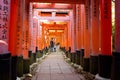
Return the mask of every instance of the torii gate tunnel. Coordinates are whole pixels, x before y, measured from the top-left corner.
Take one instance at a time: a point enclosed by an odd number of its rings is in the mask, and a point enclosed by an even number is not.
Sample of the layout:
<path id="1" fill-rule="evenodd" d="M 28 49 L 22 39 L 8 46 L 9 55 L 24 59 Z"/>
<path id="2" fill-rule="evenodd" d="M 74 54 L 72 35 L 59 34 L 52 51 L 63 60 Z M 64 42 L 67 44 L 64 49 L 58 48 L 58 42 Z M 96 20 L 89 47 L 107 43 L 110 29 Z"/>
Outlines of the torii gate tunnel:
<path id="1" fill-rule="evenodd" d="M 0 80 L 16 80 L 17 76 L 19 77 L 23 76 L 23 74 L 29 73 L 30 65 L 31 64 L 35 62 L 36 62 L 36 58 L 40 57 L 45 53 L 47 52 L 50 44 L 50 40 L 53 38 L 56 44 L 60 44 L 61 49 L 64 50 L 66 55 L 72 59 L 72 61 L 78 65 L 82 66 L 84 71 L 90 72 L 91 74 L 96 75 L 96 79 L 103 79 L 120 80 L 120 40 L 120 12 L 119 8 L 120 0 L 115 0 L 115 42 L 112 41 L 112 19 L 111 14 L 112 16 L 111 10 L 112 6 L 111 5 L 112 1 L 110 0 L 0 0 Z M 112 44 L 114 44 L 116 49 L 112 49 Z M 75 57 L 70 57 L 70 55 L 72 55 Z"/>

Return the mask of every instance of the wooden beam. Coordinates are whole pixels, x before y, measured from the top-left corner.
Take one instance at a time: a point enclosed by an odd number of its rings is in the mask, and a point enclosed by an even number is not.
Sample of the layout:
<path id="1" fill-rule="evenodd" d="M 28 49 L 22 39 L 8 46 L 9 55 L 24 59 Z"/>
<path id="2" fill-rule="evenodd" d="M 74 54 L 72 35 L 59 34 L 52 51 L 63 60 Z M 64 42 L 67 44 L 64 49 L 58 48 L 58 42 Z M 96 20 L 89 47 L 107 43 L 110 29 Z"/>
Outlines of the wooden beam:
<path id="1" fill-rule="evenodd" d="M 26 1 L 32 2 L 36 2 L 49 3 L 64 3 L 77 4 L 83 4 L 85 0 L 28 0 Z"/>

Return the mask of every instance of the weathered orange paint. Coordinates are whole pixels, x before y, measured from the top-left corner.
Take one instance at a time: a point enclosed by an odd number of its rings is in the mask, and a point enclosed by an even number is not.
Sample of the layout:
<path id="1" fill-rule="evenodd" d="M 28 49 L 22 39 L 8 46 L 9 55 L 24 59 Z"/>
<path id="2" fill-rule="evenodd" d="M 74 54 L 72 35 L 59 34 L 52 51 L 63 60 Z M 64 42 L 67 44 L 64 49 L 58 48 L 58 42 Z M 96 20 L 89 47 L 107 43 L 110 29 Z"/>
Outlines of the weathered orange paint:
<path id="1" fill-rule="evenodd" d="M 92 42 L 92 51 L 91 55 L 98 55 L 99 51 L 99 46 L 100 42 L 99 44 L 100 39 L 99 36 L 99 28 L 100 30 L 99 21 L 100 23 L 99 18 L 99 0 L 91 0 L 91 13 L 92 11 L 91 20 L 91 30 L 92 28 L 91 32 L 92 31 L 91 33 L 92 37 L 91 35 L 92 40 L 91 38 Z"/>
<path id="2" fill-rule="evenodd" d="M 73 41 L 74 51 L 75 51 L 77 47 L 76 36 L 77 38 L 76 33 L 76 29 L 77 31 L 76 26 L 77 28 L 76 24 L 77 26 L 76 19 L 77 15 L 76 14 L 76 4 L 73 4 L 73 22 L 71 23 L 73 28 L 72 27 L 73 31 L 73 38 L 74 36 Z"/>
<path id="3" fill-rule="evenodd" d="M 80 24 L 81 28 L 81 32 L 79 33 L 81 33 L 80 37 L 81 35 L 81 48 L 84 48 L 84 21 L 85 9 L 83 4 L 81 4 L 80 7 L 80 17 L 81 15 L 80 22 L 81 20 Z"/>
<path id="4" fill-rule="evenodd" d="M 24 7 L 23 10 L 24 14 L 23 21 L 23 27 L 24 25 L 23 30 L 23 32 L 24 36 L 23 34 L 24 39 L 23 50 L 23 58 L 25 59 L 30 58 L 28 56 L 28 52 L 30 45 L 29 46 L 30 43 L 29 38 L 30 34 L 29 23 L 29 8 L 26 4 L 26 0 L 24 3 L 26 5 L 22 6 Z"/>
<path id="5" fill-rule="evenodd" d="M 18 14 L 17 16 L 18 12 L 18 0 L 14 1 L 15 0 L 11 0 L 11 4 L 10 15 L 10 22 L 9 35 L 9 51 L 10 51 L 12 56 L 17 56 L 17 54 L 15 50 L 16 50 L 16 30 L 17 22 L 17 18 Z"/>
<path id="6" fill-rule="evenodd" d="M 73 12 L 74 10 L 76 8 L 73 8 L 73 11 L 70 12 L 70 21 L 69 26 L 70 30 L 69 28 L 70 32 L 69 31 L 70 36 L 70 42 L 71 52 L 74 52 L 75 50 L 75 33 L 74 29 L 75 31 L 74 18 Z"/>
<path id="7" fill-rule="evenodd" d="M 67 51 L 69 47 L 68 46 L 68 33 L 67 35 L 68 31 L 67 28 L 68 30 L 68 26 L 66 25 L 63 27 L 66 29 L 64 29 L 65 41 L 65 46 Z"/>
<path id="8" fill-rule="evenodd" d="M 84 29 L 84 46 L 85 52 L 84 57 L 87 58 L 90 56 L 90 26 L 91 28 L 90 24 L 89 20 L 90 22 L 90 4 L 88 0 L 85 2 L 84 11 L 84 15 L 83 13 L 84 19 L 84 27 L 83 25 Z"/>
<path id="9" fill-rule="evenodd" d="M 80 12 L 81 12 L 80 4 L 77 4 L 76 7 L 76 41 L 77 45 L 76 43 L 76 49 L 79 49 L 77 50 L 81 49 L 81 18 L 80 14 L 81 16 Z"/>
<path id="10" fill-rule="evenodd" d="M 83 4 L 84 2 L 84 0 L 26 0 L 29 2 L 27 3 L 32 2 L 37 2 L 50 3 L 78 3 Z"/>
<path id="11" fill-rule="evenodd" d="M 35 17 L 33 20 L 33 32 L 32 36 L 33 34 L 32 39 L 33 45 L 32 43 L 33 48 L 32 46 L 32 52 L 35 53 L 36 52 L 37 42 L 37 31 L 38 25 L 38 21 Z"/>
<path id="12" fill-rule="evenodd" d="M 71 47 L 71 33 L 70 22 L 68 22 L 68 46 Z"/>
<path id="13" fill-rule="evenodd" d="M 111 42 L 112 33 L 111 20 L 111 0 L 100 0 L 100 17 L 101 21 L 100 25 L 101 31 L 101 54 L 107 55 L 111 55 L 112 53 L 111 45 L 112 47 Z"/>

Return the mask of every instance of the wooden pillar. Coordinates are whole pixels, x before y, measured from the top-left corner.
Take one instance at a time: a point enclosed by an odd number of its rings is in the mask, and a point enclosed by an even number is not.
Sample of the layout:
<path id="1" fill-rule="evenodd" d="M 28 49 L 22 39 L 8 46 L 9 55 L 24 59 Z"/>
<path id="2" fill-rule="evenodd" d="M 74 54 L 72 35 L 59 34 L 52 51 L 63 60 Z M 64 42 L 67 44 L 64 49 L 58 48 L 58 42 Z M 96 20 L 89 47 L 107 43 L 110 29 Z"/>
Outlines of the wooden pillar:
<path id="1" fill-rule="evenodd" d="M 84 16 L 82 16 L 86 13 L 84 13 L 85 11 L 83 10 L 85 10 L 84 6 L 85 8 L 84 4 L 81 4 L 80 6 L 81 14 L 80 12 L 81 19 L 80 17 L 81 21 L 80 19 L 81 23 L 80 21 L 81 31 L 81 48 L 84 48 Z"/>
<path id="2" fill-rule="evenodd" d="M 44 49 L 44 34 L 45 26 L 43 22 L 42 23 L 42 49 Z"/>
<path id="3" fill-rule="evenodd" d="M 74 39 L 73 37 L 74 43 L 73 41 L 74 47 L 74 51 L 75 51 L 77 46 L 75 45 L 77 45 L 76 38 L 76 17 L 78 17 L 78 15 L 76 15 L 76 4 L 74 4 L 73 7 L 73 21 L 72 25 L 73 23 L 73 27 Z"/>
<path id="4" fill-rule="evenodd" d="M 100 23 L 99 16 L 99 0 L 91 0 L 91 45 L 92 49 L 91 47 L 92 51 L 90 57 L 90 72 L 93 74 L 97 74 L 98 72 L 98 58 L 99 50 L 99 46 L 100 42 L 99 44 L 100 39 L 99 36 L 100 28 L 99 21 Z"/>
<path id="5" fill-rule="evenodd" d="M 70 22 L 68 22 L 68 47 L 72 48 L 71 47 L 71 31 Z M 70 17 L 71 13 L 71 11 L 69 14 Z"/>
<path id="6" fill-rule="evenodd" d="M 120 74 L 119 76 L 120 72 L 120 15 L 119 17 L 120 13 L 120 9 L 119 11 L 120 6 L 118 5 L 120 5 L 120 1 L 119 0 L 115 0 L 115 43 L 112 44 L 115 44 L 115 52 L 113 52 L 113 56 L 112 63 L 113 61 L 112 68 L 112 80 L 120 80 Z"/>
<path id="7" fill-rule="evenodd" d="M 74 3 L 73 7 L 73 11 L 70 12 L 70 19 L 71 17 L 70 22 L 71 34 L 71 51 L 74 52 L 75 50 L 75 35 L 76 37 L 75 32 L 75 22 L 74 24 L 75 20 L 75 16 L 76 10 L 76 5 Z"/>
<path id="8" fill-rule="evenodd" d="M 10 20 L 10 27 L 9 31 L 10 29 L 9 34 L 10 37 L 9 42 L 9 49 L 11 52 L 12 57 L 13 56 L 17 56 L 16 50 L 15 46 L 16 48 L 16 42 L 17 40 L 16 39 L 17 35 L 16 37 L 17 30 L 16 32 L 17 26 L 16 28 L 17 24 L 17 22 L 18 18 L 17 20 L 18 14 L 18 0 L 15 1 L 15 2 L 12 0 L 11 1 L 11 7 Z"/>
<path id="9" fill-rule="evenodd" d="M 113 57 L 111 55 L 112 53 L 111 45 L 112 47 L 111 42 L 112 33 L 111 35 L 112 31 L 111 22 L 111 0 L 100 0 L 100 28 L 101 32 L 100 30 L 101 44 L 101 51 L 99 57 L 99 63 L 98 61 L 99 66 L 99 70 L 98 73 L 99 71 L 99 76 L 105 78 L 110 78 L 111 76 L 111 66 L 112 60 L 111 58 Z"/>
<path id="10" fill-rule="evenodd" d="M 9 25 L 10 21 L 9 17 L 10 19 L 10 8 L 11 6 L 10 1 L 6 0 L 8 1 L 1 0 L 0 3 L 0 79 L 3 80 L 11 80 L 10 76 L 11 77 L 10 69 L 11 67 L 10 68 L 11 62 L 11 57 L 10 59 L 11 55 L 9 52 L 9 48 L 8 50 L 9 46 L 9 30 L 10 26 Z"/>
<path id="11" fill-rule="evenodd" d="M 82 21 L 82 15 L 81 17 L 82 13 L 81 10 L 82 12 L 81 8 L 82 10 L 81 5 L 82 4 L 76 4 L 76 64 L 80 65 L 80 63 L 82 67 L 83 61 L 83 56 L 80 50 L 81 50 L 82 46 L 81 47 L 82 43 L 82 39 L 81 41 L 83 35 L 80 34 L 84 32 L 82 30 L 83 28 L 81 24 L 83 23 L 81 23 Z"/>
<path id="12" fill-rule="evenodd" d="M 84 25 L 85 11 L 85 5 L 84 4 L 80 4 L 80 18 L 79 22 L 80 26 L 80 33 L 79 31 L 80 35 L 81 36 L 77 36 L 80 37 L 80 64 L 83 68 L 83 64 L 84 50 Z"/>
<path id="13" fill-rule="evenodd" d="M 39 50 L 42 50 L 42 27 L 39 21 L 40 26 L 38 26 L 39 39 Z"/>
<path id="14" fill-rule="evenodd" d="M 10 28 L 9 29 L 10 29 L 9 36 L 11 38 L 9 40 L 10 45 L 9 45 L 9 49 L 11 51 L 12 57 L 11 59 L 13 60 L 11 61 L 11 75 L 12 77 L 11 77 L 12 80 L 16 80 L 17 76 L 19 76 L 19 73 L 17 73 L 18 72 L 18 70 L 20 70 L 20 73 L 21 75 L 20 76 L 22 76 L 22 72 L 23 70 L 22 70 L 22 66 L 24 66 L 20 63 L 21 65 L 20 66 L 17 66 L 19 64 L 19 60 L 22 62 L 22 37 L 24 36 L 22 35 L 22 27 L 23 27 L 22 22 L 24 21 L 22 20 L 23 19 L 23 12 L 22 12 L 23 7 L 22 7 L 22 4 L 23 2 L 19 0 L 14 1 L 14 0 L 11 0 L 11 16 L 10 16 Z M 18 74 L 18 75 L 15 75 Z M 17 70 L 17 69 L 19 69 Z"/>
<path id="15" fill-rule="evenodd" d="M 29 3 L 29 9 L 28 7 L 29 11 L 29 32 L 30 30 L 29 35 L 29 46 L 28 51 L 29 49 L 28 53 L 29 51 L 28 55 L 29 54 L 30 63 L 31 65 L 34 61 L 33 60 L 34 54 L 33 56 L 33 51 L 35 51 L 34 47 L 33 49 L 34 43 L 34 41 L 33 34 L 34 36 L 33 32 L 34 18 L 33 5 L 32 3 Z M 28 11 L 28 10 L 27 9 L 27 11 Z"/>
<path id="16" fill-rule="evenodd" d="M 72 21 L 70 20 L 74 20 L 72 18 L 72 14 L 73 14 L 71 10 L 69 14 L 71 19 L 70 18 L 69 27 L 69 33 L 68 31 L 69 37 L 69 46 L 71 47 L 71 51 L 73 51 L 72 42 L 72 25 L 71 27 Z"/>
<path id="17" fill-rule="evenodd" d="M 33 53 L 36 53 L 37 41 L 37 31 L 38 23 L 37 25 L 38 20 L 35 18 L 33 18 L 33 37 L 32 35 L 33 39 Z"/>
<path id="18" fill-rule="evenodd" d="M 68 37 L 67 34 L 67 25 L 63 25 L 64 27 L 64 31 L 63 29 L 64 35 L 64 42 L 65 44 L 64 45 L 67 51 L 68 51 L 67 41 Z"/>
<path id="19" fill-rule="evenodd" d="M 30 8 L 29 3 L 27 0 L 23 0 L 23 39 L 24 37 L 23 41 L 24 45 L 23 43 L 23 72 L 24 74 L 29 73 L 29 55 L 28 55 L 30 44 L 30 33 L 29 20 L 29 9 L 30 11 L 29 6 Z"/>
<path id="20" fill-rule="evenodd" d="M 76 4 L 76 48 L 77 50 L 81 49 L 81 24 L 80 26 L 81 22 L 81 18 L 80 14 L 81 10 L 80 8 L 80 4 Z"/>
<path id="21" fill-rule="evenodd" d="M 23 57 L 27 59 L 28 57 L 29 43 L 29 23 L 28 25 L 29 21 L 29 2 L 28 4 L 27 0 L 24 0 L 24 7 L 23 12 L 24 10 L 23 22 L 23 26 L 25 27 L 23 27 L 24 41 L 24 52 L 23 50 L 24 54 L 23 52 Z"/>
<path id="22" fill-rule="evenodd" d="M 34 4 L 30 3 L 29 14 L 29 26 L 30 30 L 29 43 L 30 41 L 29 47 L 29 51 L 32 51 L 32 47 L 33 45 L 32 41 L 34 40 L 32 40 L 33 34 L 33 5 Z"/>
<path id="23" fill-rule="evenodd" d="M 85 3 L 84 9 L 85 9 L 83 13 L 85 14 L 83 14 L 84 18 L 84 27 L 83 25 L 84 29 L 84 64 L 83 68 L 85 71 L 89 71 L 89 64 L 90 50 L 90 27 L 91 29 L 90 22 L 90 0 L 86 0 Z"/>

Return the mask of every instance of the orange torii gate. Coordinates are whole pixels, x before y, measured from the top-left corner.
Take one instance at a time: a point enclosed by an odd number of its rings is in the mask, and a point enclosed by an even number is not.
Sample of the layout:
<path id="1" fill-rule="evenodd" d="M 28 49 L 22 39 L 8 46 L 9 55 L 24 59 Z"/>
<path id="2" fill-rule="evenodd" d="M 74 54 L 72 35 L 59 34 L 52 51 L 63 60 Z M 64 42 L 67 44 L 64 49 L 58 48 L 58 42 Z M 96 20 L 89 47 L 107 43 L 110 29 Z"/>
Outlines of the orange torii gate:
<path id="1" fill-rule="evenodd" d="M 111 22 L 111 0 L 100 0 L 100 20 L 101 18 L 100 23 L 100 49 L 101 47 L 99 58 L 99 63 L 98 61 L 99 67 L 99 72 L 98 70 L 99 76 L 106 78 L 110 78 L 111 76 L 111 64 L 112 62 L 111 63 L 112 58 L 111 54 L 112 56 L 112 48 L 111 50 L 112 45 L 111 42 L 112 44 L 111 40 L 112 34 L 111 35 L 112 31 L 112 29 L 111 25 L 112 27 Z"/>
<path id="2" fill-rule="evenodd" d="M 99 52 L 100 46 L 100 30 L 99 21 L 100 23 L 99 18 L 99 0 L 91 0 L 91 47 L 92 51 L 90 55 L 90 72 L 93 74 L 97 74 L 98 72 L 98 57 L 100 50 Z"/>
<path id="3" fill-rule="evenodd" d="M 42 23 L 41 27 L 42 25 L 43 31 L 46 31 L 46 33 L 43 32 L 42 37 L 43 35 L 43 39 L 45 35 L 47 36 L 45 37 L 49 37 L 49 41 L 47 42 L 50 42 L 50 38 L 53 38 L 49 36 L 51 36 L 55 37 L 56 36 L 57 38 L 57 34 L 60 38 L 59 37 L 60 41 L 59 39 L 60 42 L 59 42 L 61 45 L 61 47 L 67 47 L 67 43 L 68 45 L 67 41 L 68 39 L 66 35 L 69 33 L 67 33 L 68 25 L 67 24 L 69 23 L 61 24 L 56 24 L 55 22 L 50 24 Z M 54 32 L 49 32 L 50 30 Z M 60 32 L 58 31 L 62 30 L 62 32 Z M 46 35 L 47 34 L 48 32 L 48 35 Z M 44 30 L 45 29 L 47 30 Z M 47 43 L 47 45 L 48 45 L 48 44 Z M 47 46 L 46 45 L 46 47 L 47 47 Z"/>
<path id="4" fill-rule="evenodd" d="M 71 46 L 72 48 L 72 52 L 73 52 L 77 49 L 84 49 L 84 60 L 90 58 L 90 63 L 88 62 L 85 66 L 85 61 L 83 67 L 86 68 L 86 66 L 90 64 L 90 72 L 93 74 L 98 74 L 96 73 L 100 74 L 96 76 L 96 78 L 101 77 L 106 78 L 110 78 L 111 76 L 111 66 L 114 66 L 112 67 L 113 71 L 112 74 L 112 78 L 113 80 L 117 79 L 119 80 L 120 78 L 118 74 L 116 73 L 120 73 L 119 70 L 117 61 L 119 62 L 119 37 L 119 5 L 120 1 L 118 0 L 116 0 L 116 12 L 117 10 L 116 16 L 115 43 L 115 48 L 116 52 L 113 55 L 113 65 L 112 62 L 112 57 L 111 38 L 111 0 L 100 0 L 100 2 L 99 4 L 99 0 L 90 0 L 91 4 L 86 2 L 89 2 L 89 0 L 84 1 L 82 0 L 71 0 L 71 2 L 68 0 L 65 1 L 61 0 L 35 0 L 36 3 L 37 2 L 54 2 L 71 3 L 75 3 L 74 6 L 77 3 L 79 3 L 80 11 L 77 12 L 78 9 L 76 5 L 76 9 L 75 9 L 76 13 L 70 13 L 71 19 L 76 19 L 76 23 L 75 27 L 73 26 L 74 20 L 71 20 L 68 25 L 71 26 L 67 28 L 68 32 L 68 36 L 67 34 L 68 40 L 68 46 L 65 47 L 67 47 Z M 23 2 L 19 2 L 22 0 L 16 0 L 14 3 L 14 0 L 11 0 L 11 7 L 9 35 L 9 43 L 8 43 L 10 54 L 11 52 L 12 60 L 13 62 L 17 59 L 13 58 L 17 56 L 19 57 L 18 61 L 20 61 L 23 63 L 20 63 L 24 65 L 18 65 L 21 72 L 18 71 L 20 77 L 21 76 L 23 75 L 23 71 L 27 69 L 23 68 L 22 70 L 22 66 L 26 66 L 23 64 L 26 64 L 21 61 L 25 60 L 23 61 L 29 62 L 29 54 L 28 52 L 31 45 L 29 45 L 31 41 L 29 41 L 30 37 L 33 33 L 30 33 L 30 28 L 28 24 L 29 22 L 29 2 L 33 2 L 34 0 L 26 0 Z M 11 74 L 12 76 L 12 80 L 15 78 L 16 78 L 16 71 L 13 70 Z M 99 71 L 97 68 L 98 65 L 94 64 L 94 61 L 96 61 L 98 60 L 99 67 Z M 15 66 L 14 63 L 12 63 L 12 68 L 16 67 Z M 73 14 L 77 14 L 74 17 L 76 17 L 78 18 L 73 18 L 73 15 Z M 19 16 L 24 16 L 24 18 L 23 19 Z M 29 63 L 27 66 L 29 70 Z M 78 31 L 74 31 L 75 29 L 77 30 L 78 28 Z M 75 43 L 75 39 L 77 39 L 76 41 L 76 45 Z M 91 6 L 91 10 L 88 9 L 90 9 L 89 7 Z M 23 11 L 24 14 L 22 14 L 22 9 Z M 99 11 L 99 7 L 100 5 L 100 9 Z M 79 14 L 80 17 L 78 17 L 78 15 Z M 89 19 L 91 16 L 91 20 Z M 91 22 L 91 23 L 89 22 L 90 20 Z M 9 64 L 11 64 L 10 61 Z M 95 66 L 96 68 L 96 69 L 94 68 Z M 20 4 L 23 3 L 25 4 Z M 37 39 L 36 42 L 38 41 Z M 80 30 L 79 28 L 80 26 Z"/>
<path id="5" fill-rule="evenodd" d="M 120 8 L 119 3 L 120 5 L 120 0 L 114 0 L 115 4 L 115 45 L 114 43 L 115 47 L 115 52 L 113 52 L 113 56 L 112 63 L 113 61 L 112 66 L 112 75 L 111 73 L 112 77 L 112 80 L 119 80 L 120 78 L 120 74 L 119 76 L 120 72 L 120 67 L 117 66 L 120 66 L 119 62 L 120 64 L 120 15 L 119 17 L 120 13 L 120 9 L 119 11 Z"/>

